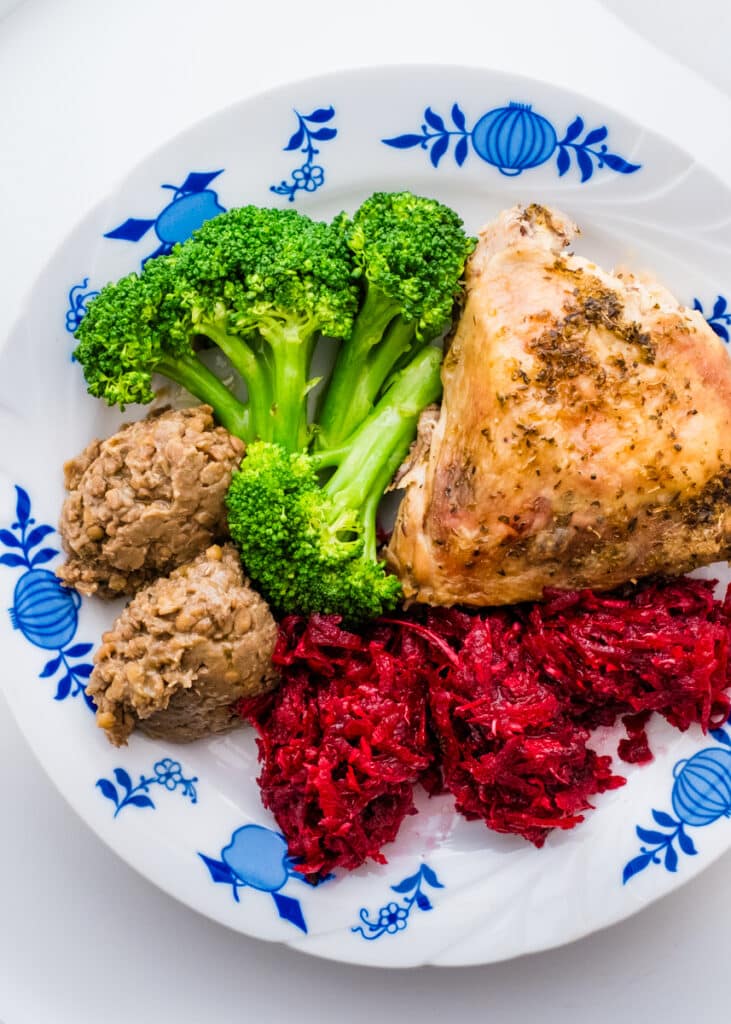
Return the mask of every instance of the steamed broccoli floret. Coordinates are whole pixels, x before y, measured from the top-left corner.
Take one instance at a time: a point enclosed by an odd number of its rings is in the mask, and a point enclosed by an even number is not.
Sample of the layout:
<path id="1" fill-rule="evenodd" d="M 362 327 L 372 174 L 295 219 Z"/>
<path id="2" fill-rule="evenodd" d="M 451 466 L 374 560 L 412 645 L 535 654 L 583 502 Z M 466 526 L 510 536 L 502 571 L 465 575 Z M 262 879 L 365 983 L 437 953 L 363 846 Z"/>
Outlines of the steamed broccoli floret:
<path id="1" fill-rule="evenodd" d="M 451 322 L 466 259 L 474 247 L 474 240 L 466 236 L 457 213 L 436 201 L 406 192 L 392 193 L 376 193 L 364 202 L 350 221 L 343 214 L 338 222 L 362 276 L 361 302 L 352 332 L 342 345 L 319 414 L 318 446 L 324 449 L 340 446 L 368 413 L 394 369 L 413 356 L 419 347 L 441 335 Z"/>
<path id="2" fill-rule="evenodd" d="M 89 393 L 123 409 L 129 404 L 150 402 L 155 398 L 151 378 L 158 372 L 181 385 L 202 401 L 211 405 L 221 423 L 233 434 L 246 439 L 250 431 L 249 411 L 197 356 L 192 344 L 192 335 L 180 323 L 180 301 L 176 291 L 175 259 L 171 256 L 162 256 L 147 262 L 142 275 L 133 273 L 103 288 L 100 294 L 89 303 L 88 310 L 76 333 L 78 343 L 74 355 L 83 368 Z"/>
<path id="3" fill-rule="evenodd" d="M 147 262 L 142 273 L 106 287 L 92 303 L 76 334 L 80 343 L 75 354 L 83 367 L 91 393 L 117 404 L 151 400 L 150 374 L 157 371 L 177 381 L 213 407 L 222 423 L 245 440 L 275 441 L 294 451 L 308 442 L 307 394 L 311 387 L 310 365 L 315 342 L 320 334 L 341 338 L 350 332 L 358 297 L 351 254 L 339 229 L 294 212 L 249 206 L 229 211 L 210 220 L 169 255 Z M 194 349 L 205 338 L 219 347 L 247 384 L 248 398 L 245 406 L 215 390 L 210 371 L 204 373 Z"/>
<path id="4" fill-rule="evenodd" d="M 420 351 L 408 366 L 395 375 L 384 395 L 342 449 L 317 454 L 288 452 L 280 445 L 268 443 L 251 444 L 239 470 L 234 476 L 227 497 L 229 527 L 249 576 L 279 613 L 309 614 L 313 612 L 341 614 L 349 623 L 364 620 L 396 607 L 402 595 L 400 583 L 377 560 L 376 517 L 379 502 L 415 436 L 418 417 L 423 407 L 439 397 L 441 352 L 430 347 Z M 324 484 L 318 473 L 324 466 L 335 470 Z"/>

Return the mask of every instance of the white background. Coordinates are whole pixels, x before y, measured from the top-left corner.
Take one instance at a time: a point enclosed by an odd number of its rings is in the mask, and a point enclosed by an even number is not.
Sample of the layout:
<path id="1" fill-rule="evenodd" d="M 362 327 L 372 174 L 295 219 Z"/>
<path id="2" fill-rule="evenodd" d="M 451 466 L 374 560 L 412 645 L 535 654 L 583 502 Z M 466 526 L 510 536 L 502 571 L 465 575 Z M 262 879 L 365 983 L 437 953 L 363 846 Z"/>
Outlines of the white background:
<path id="1" fill-rule="evenodd" d="M 567 85 L 604 101 L 679 142 L 731 181 L 731 10 L 723 0 L 685 2 L 490 0 L 451 2 L 379 0 L 353 6 L 344 0 L 270 0 L 269 4 L 211 0 L 0 0 L 0 307 L 11 324 L 49 251 L 136 160 L 193 120 L 269 85 L 337 68 L 380 63 L 431 61 L 503 68 Z M 642 915 L 564 949 L 490 967 L 387 972 L 323 962 L 230 933 L 176 904 L 130 871 L 72 814 L 36 764 L 0 699 L 0 1019 L 6 1024 L 124 1024 L 262 1021 L 335 1022 L 476 1020 L 515 1024 L 536 1020 L 577 1024 L 654 1019 L 702 1022 L 728 1019 L 728 965 L 731 954 L 731 855 Z"/>

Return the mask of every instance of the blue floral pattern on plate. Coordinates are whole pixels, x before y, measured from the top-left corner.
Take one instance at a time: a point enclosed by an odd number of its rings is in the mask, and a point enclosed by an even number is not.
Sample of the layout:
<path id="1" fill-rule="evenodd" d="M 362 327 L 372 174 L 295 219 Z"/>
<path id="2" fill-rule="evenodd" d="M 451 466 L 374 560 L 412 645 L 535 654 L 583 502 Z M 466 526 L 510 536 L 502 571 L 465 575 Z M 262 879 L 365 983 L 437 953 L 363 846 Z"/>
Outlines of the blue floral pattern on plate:
<path id="1" fill-rule="evenodd" d="M 299 150 L 305 157 L 304 162 L 292 171 L 290 181 L 282 180 L 279 185 L 271 185 L 270 189 L 273 193 L 287 197 L 290 202 L 294 201 L 299 191 L 315 192 L 325 183 L 325 172 L 323 167 L 314 161 L 320 150 L 314 146 L 314 141 L 323 142 L 333 140 L 337 135 L 337 129 L 328 124 L 336 114 L 333 106 L 314 109 L 310 114 L 302 114 L 295 109 L 294 113 L 297 119 L 297 127 L 284 148 L 285 152 Z"/>
<path id="2" fill-rule="evenodd" d="M 588 181 L 597 169 L 606 168 L 621 174 L 635 173 L 641 167 L 608 150 L 608 127 L 601 126 L 585 132 L 584 119 L 577 115 L 560 138 L 557 130 L 547 118 L 533 110 L 530 104 L 511 102 L 505 107 L 494 108 L 481 116 L 472 129 L 467 126 L 466 115 L 456 101 L 450 111 L 452 127 L 448 127 L 444 119 L 429 106 L 425 109 L 419 133 L 409 133 L 380 140 L 387 145 L 399 149 L 420 148 L 429 152 L 431 163 L 436 168 L 455 139 L 453 156 L 457 165 L 462 166 L 469 155 L 470 143 L 478 156 L 506 176 L 516 176 L 527 170 L 544 164 L 555 154 L 558 176 L 564 176 L 575 161 L 582 183 Z"/>
<path id="3" fill-rule="evenodd" d="M 0 565 L 24 570 L 14 588 L 13 605 L 9 611 L 13 628 L 20 630 L 30 643 L 43 650 L 55 652 L 40 671 L 39 678 L 50 678 L 60 673 L 54 699 L 60 701 L 80 695 L 93 711 L 95 706 L 84 690 L 93 667 L 89 662 L 76 660 L 87 656 L 92 649 L 92 643 L 71 643 L 76 634 L 81 599 L 77 592 L 62 585 L 54 573 L 38 567 L 47 563 L 59 553 L 58 549 L 40 545 L 55 530 L 51 525 L 37 524 L 31 513 L 31 502 L 28 493 L 16 484 L 16 520 L 9 529 L 0 529 L 0 542 L 8 551 L 0 556 Z"/>
<path id="4" fill-rule="evenodd" d="M 208 186 L 224 171 L 220 169 L 212 172 L 190 172 L 180 186 L 162 184 L 161 188 L 173 191 L 173 198 L 154 219 L 129 218 L 115 228 L 104 234 L 104 238 L 138 242 L 153 228 L 160 243 L 156 249 L 141 260 L 143 266 L 151 258 L 169 253 L 175 244 L 184 241 L 206 221 L 225 211 L 225 207 L 220 204 L 217 193 Z M 68 294 L 68 305 L 65 315 L 66 330 L 70 333 L 75 333 L 87 311 L 87 303 L 100 293 L 95 289 L 88 289 L 89 278 L 85 277 L 80 283 L 72 286 Z"/>
<path id="5" fill-rule="evenodd" d="M 729 309 L 727 300 L 723 295 L 718 295 L 713 305 L 711 313 L 707 317 L 703 306 L 698 298 L 694 298 L 693 303 L 693 309 L 701 313 L 705 318 L 714 331 L 724 342 L 729 343 L 730 339 L 731 317 L 731 309 Z"/>
<path id="6" fill-rule="evenodd" d="M 652 809 L 651 813 L 655 822 L 663 831 L 636 826 L 636 834 L 643 844 L 640 848 L 640 854 L 626 864 L 623 871 L 623 884 L 652 864 L 663 864 L 666 870 L 672 873 L 677 871 L 679 861 L 678 852 L 694 856 L 698 852 L 692 839 L 686 832 L 687 827 L 698 828 L 708 826 L 723 817 L 731 818 L 731 737 L 725 728 L 710 733 L 720 746 L 702 749 L 691 757 L 677 762 L 673 769 L 674 783 L 671 795 L 671 803 L 675 817 L 665 811 Z"/>
<path id="7" fill-rule="evenodd" d="M 308 929 L 299 900 L 281 892 L 290 879 L 305 880 L 294 868 L 295 861 L 289 857 L 284 836 L 264 826 L 249 824 L 235 830 L 228 845 L 221 850 L 221 859 L 217 860 L 199 852 L 199 856 L 207 868 L 213 882 L 231 885 L 234 901 L 240 902 L 239 889 L 249 888 L 270 894 L 280 917 L 306 933 Z"/>
<path id="8" fill-rule="evenodd" d="M 131 806 L 155 809 L 155 804 L 148 794 L 151 786 L 158 785 L 169 791 L 181 790 L 181 795 L 190 799 L 193 804 L 197 803 L 197 792 L 195 787 L 198 777 L 186 778 L 183 774 L 183 769 L 179 761 L 166 757 L 153 764 L 153 775 L 147 776 L 141 773 L 139 782 L 134 786 L 129 774 L 124 768 L 118 767 L 113 770 L 116 785 L 109 778 L 99 778 L 96 784 L 103 796 L 115 804 L 114 818 L 126 807 Z"/>
<path id="9" fill-rule="evenodd" d="M 390 888 L 395 892 L 405 897 L 402 902 L 391 901 L 380 908 L 374 918 L 370 918 L 368 908 L 361 908 L 359 916 L 362 923 L 351 928 L 352 932 L 358 933 L 365 939 L 369 941 L 377 939 L 386 934 L 395 934 L 408 926 L 409 917 L 415 907 L 424 912 L 433 909 L 432 904 L 422 887 L 426 885 L 435 889 L 445 888 L 435 873 L 426 863 L 422 863 L 416 873 L 407 877 Z"/>
<path id="10" fill-rule="evenodd" d="M 65 317 L 65 325 L 68 332 L 73 334 L 78 328 L 87 311 L 87 302 L 99 294 L 98 290 L 88 289 L 89 278 L 85 277 L 80 283 L 72 286 L 68 294 L 68 306 Z"/>
<path id="11" fill-rule="evenodd" d="M 207 220 L 226 211 L 218 199 L 217 193 L 208 186 L 224 171 L 220 169 L 212 172 L 190 172 L 180 186 L 164 184 L 160 187 L 173 191 L 173 198 L 154 219 L 129 218 L 115 228 L 104 234 L 105 238 L 139 242 L 152 227 L 160 243 L 154 251 L 142 259 L 142 265 L 150 259 L 170 252 L 175 244 L 184 241 Z"/>

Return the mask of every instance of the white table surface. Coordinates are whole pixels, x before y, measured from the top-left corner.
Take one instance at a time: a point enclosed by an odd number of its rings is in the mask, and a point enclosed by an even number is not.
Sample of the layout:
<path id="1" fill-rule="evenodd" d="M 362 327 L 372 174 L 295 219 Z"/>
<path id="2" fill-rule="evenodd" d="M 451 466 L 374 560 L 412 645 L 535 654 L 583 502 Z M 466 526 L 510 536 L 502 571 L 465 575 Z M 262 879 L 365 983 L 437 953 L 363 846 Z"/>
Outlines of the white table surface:
<path id="1" fill-rule="evenodd" d="M 0 305 L 8 322 L 14 321 L 47 253 L 124 172 L 153 147 L 208 112 L 273 84 L 341 67 L 413 61 L 484 65 L 530 74 L 594 95 L 684 145 L 731 181 L 731 62 L 727 59 L 731 11 L 724 0 L 653 3 L 552 0 L 462 0 L 462 4 L 387 0 L 351 5 L 345 0 L 274 0 L 268 4 L 213 0 L 0 0 Z M 132 872 L 76 819 L 36 763 L 0 698 L 0 1020 L 5 1024 L 148 1024 L 296 1020 L 300 1022 L 484 1021 L 518 1024 L 534 1020 L 607 1024 L 616 1020 L 722 1021 L 728 1018 L 727 968 L 731 949 L 731 855 L 726 855 L 696 880 L 637 917 L 566 948 L 485 968 L 378 971 L 317 961 L 291 951 L 235 935 L 180 906 Z"/>

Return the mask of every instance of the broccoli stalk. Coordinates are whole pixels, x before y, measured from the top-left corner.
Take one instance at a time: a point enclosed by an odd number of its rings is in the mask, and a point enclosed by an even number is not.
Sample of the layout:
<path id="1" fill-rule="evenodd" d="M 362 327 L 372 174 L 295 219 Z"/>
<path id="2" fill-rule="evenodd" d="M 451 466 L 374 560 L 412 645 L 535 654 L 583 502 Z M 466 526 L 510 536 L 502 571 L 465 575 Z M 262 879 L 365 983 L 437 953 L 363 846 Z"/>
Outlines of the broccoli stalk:
<path id="1" fill-rule="evenodd" d="M 286 451 L 281 445 L 268 443 L 251 444 L 238 472 L 234 475 L 227 497 L 229 527 L 252 581 L 279 613 L 309 614 L 315 612 L 340 614 L 353 624 L 394 608 L 402 596 L 400 582 L 377 561 L 377 510 L 384 493 L 414 439 L 420 410 L 439 397 L 441 352 L 428 346 L 394 377 L 369 415 L 340 448 L 316 453 Z M 335 470 L 323 484 L 318 472 L 326 468 Z"/>
<path id="2" fill-rule="evenodd" d="M 152 401 L 151 374 L 160 372 L 212 406 L 221 423 L 246 442 L 259 439 L 278 443 L 293 451 L 308 444 L 307 395 L 312 386 L 310 366 L 315 343 L 321 333 L 337 339 L 349 335 L 358 298 L 352 258 L 340 229 L 293 212 L 249 206 L 230 211 L 210 220 L 170 254 L 147 262 L 142 272 L 105 287 L 92 302 L 78 330 L 76 356 L 83 368 L 90 393 L 122 407 L 131 402 Z M 242 404 L 195 354 L 204 339 L 220 348 L 247 386 L 248 398 Z"/>
<path id="3" fill-rule="evenodd" d="M 213 372 L 194 355 L 183 355 L 176 357 L 161 357 L 156 366 L 156 372 L 166 377 L 186 389 L 189 393 L 214 409 L 218 420 L 230 433 L 243 439 L 250 436 L 250 411 L 247 405 L 242 404 Z M 119 404 L 124 408 L 127 400 L 123 399 Z"/>
<path id="4" fill-rule="evenodd" d="M 324 450 L 342 444 L 368 414 L 394 369 L 410 358 L 422 346 L 442 334 L 451 321 L 466 260 L 475 243 L 463 233 L 461 220 L 453 211 L 434 200 L 403 193 L 375 193 L 360 207 L 350 222 L 343 215 L 337 222 L 344 234 L 363 279 L 363 295 L 352 332 L 340 348 L 335 366 L 319 411 L 317 445 Z"/>
<path id="5" fill-rule="evenodd" d="M 293 318 L 287 323 L 260 315 L 256 330 L 242 331 L 242 336 L 237 336 L 198 314 L 195 331 L 217 345 L 246 383 L 248 395 L 247 406 L 250 417 L 249 437 L 279 443 L 292 450 L 307 446 L 309 431 L 307 417 L 306 397 L 315 382 L 310 380 L 310 366 L 319 328 L 317 324 L 299 323 Z"/>
<path id="6" fill-rule="evenodd" d="M 194 310 L 192 320 L 195 326 L 189 333 L 191 340 L 198 337 L 206 339 L 218 347 L 247 385 L 247 400 L 245 405 L 247 414 L 247 433 L 243 440 L 263 436 L 262 431 L 268 436 L 274 429 L 270 419 L 270 412 L 273 400 L 270 376 L 262 361 L 245 342 L 228 332 L 224 325 L 204 317 L 198 310 Z M 159 372 L 176 380 L 164 367 Z M 182 380 L 176 381 L 188 387 Z"/>

